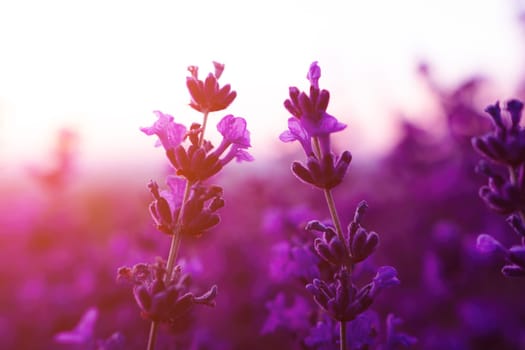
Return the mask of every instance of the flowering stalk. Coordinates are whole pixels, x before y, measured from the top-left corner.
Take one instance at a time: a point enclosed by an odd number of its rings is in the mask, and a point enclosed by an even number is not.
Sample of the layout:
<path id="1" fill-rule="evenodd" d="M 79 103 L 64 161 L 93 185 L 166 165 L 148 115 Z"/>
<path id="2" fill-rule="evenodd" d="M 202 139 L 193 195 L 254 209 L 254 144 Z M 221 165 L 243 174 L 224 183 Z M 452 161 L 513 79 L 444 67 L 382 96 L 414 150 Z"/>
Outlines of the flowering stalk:
<path id="1" fill-rule="evenodd" d="M 214 61 L 215 72 L 208 75 L 204 81 L 198 78 L 198 67 L 189 66 L 190 75 L 186 82 L 191 98 L 190 106 L 203 114 L 203 124 L 193 123 L 188 130 L 184 125 L 175 123 L 173 117 L 158 111 L 154 113 L 159 117 L 152 127 L 140 128 L 146 135 L 156 135 L 158 139 L 157 146 L 162 145 L 169 161 L 175 171 L 175 175 L 169 175 L 167 179 L 169 190 L 161 192 L 156 182 L 151 182 L 148 186 L 154 199 L 149 208 L 152 217 L 159 231 L 172 237 L 167 262 L 160 259 L 154 264 L 138 264 L 131 268 L 119 268 L 119 278 L 134 284 L 133 292 L 143 317 L 151 321 L 147 350 L 155 349 L 158 330 L 160 324 L 172 325 L 189 311 L 197 304 L 214 306 L 217 287 L 213 286 L 207 292 L 200 296 L 187 292 L 189 280 L 176 263 L 181 243 L 182 236 L 197 237 L 218 224 L 220 220 L 217 211 L 224 206 L 221 187 L 207 185 L 205 181 L 219 172 L 232 160 L 249 161 L 254 160 L 246 150 L 250 145 L 250 135 L 243 118 L 227 115 L 218 122 L 217 128 L 224 138 L 217 148 L 205 139 L 205 134 L 209 113 L 227 108 L 236 97 L 236 92 L 231 90 L 230 85 L 219 87 L 218 80 L 225 66 Z M 189 145 L 182 145 L 188 139 Z"/>
<path id="2" fill-rule="evenodd" d="M 313 296 L 316 303 L 334 319 L 339 322 L 339 342 L 341 350 L 347 350 L 347 322 L 354 320 L 368 308 L 381 290 L 387 287 L 399 284 L 396 270 L 390 266 L 379 267 L 376 275 L 370 283 L 359 289 L 352 282 L 352 270 L 354 265 L 368 258 L 374 251 L 380 240 L 375 232 L 369 232 L 361 226 L 361 220 L 367 205 L 364 201 L 358 204 L 353 220 L 348 224 L 348 233 L 344 234 L 333 196 L 332 189 L 340 185 L 345 176 L 352 158 L 350 151 L 344 151 L 338 157 L 333 153 L 330 143 L 331 134 L 345 129 L 346 125 L 340 122 L 334 117 L 326 112 L 329 100 L 329 91 L 319 88 L 318 81 L 322 73 L 316 62 L 312 62 L 306 78 L 310 81 L 310 93 L 301 92 L 295 86 L 289 89 L 289 98 L 284 102 L 284 106 L 293 115 L 288 120 L 288 129 L 279 136 L 282 142 L 299 141 L 307 157 L 306 165 L 296 161 L 292 163 L 292 171 L 299 180 L 323 190 L 334 228 L 315 220 L 309 222 L 305 229 L 322 233 L 322 237 L 317 237 L 313 242 L 315 251 L 320 258 L 329 264 L 329 270 L 324 274 L 334 276 L 331 280 L 315 279 L 305 287 Z"/>
<path id="3" fill-rule="evenodd" d="M 502 252 L 508 264 L 502 267 L 502 273 L 508 277 L 525 277 L 525 129 L 519 125 L 522 117 L 523 103 L 515 98 L 507 102 L 505 108 L 507 116 L 503 114 L 499 102 L 489 106 L 484 110 L 491 116 L 494 126 L 494 130 L 480 137 L 473 137 L 472 143 L 475 150 L 486 159 L 481 161 L 476 170 L 489 178 L 488 185 L 481 187 L 479 191 L 480 196 L 489 208 L 501 214 L 507 215 L 507 222 L 520 238 L 520 244 L 507 248 L 493 237 L 487 234 L 479 235 L 477 241 L 477 248 L 484 252 L 497 250 Z M 502 168 L 507 170 L 507 175 L 502 174 Z"/>

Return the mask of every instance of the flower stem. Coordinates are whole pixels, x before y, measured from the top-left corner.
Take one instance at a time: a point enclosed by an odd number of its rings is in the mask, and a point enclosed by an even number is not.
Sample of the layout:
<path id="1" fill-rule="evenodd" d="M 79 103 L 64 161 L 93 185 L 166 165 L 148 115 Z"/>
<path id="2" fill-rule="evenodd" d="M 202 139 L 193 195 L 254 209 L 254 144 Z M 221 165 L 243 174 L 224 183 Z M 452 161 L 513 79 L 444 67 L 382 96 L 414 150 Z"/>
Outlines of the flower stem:
<path id="1" fill-rule="evenodd" d="M 147 350 L 153 350 L 155 349 L 156 339 L 157 339 L 158 323 L 153 321 L 152 320 L 151 324 L 148 342 L 147 346 Z"/>
<path id="2" fill-rule="evenodd" d="M 339 216 L 337 212 L 337 208 L 331 190 L 325 188 L 324 193 L 328 208 L 338 237 L 343 244 L 345 252 L 345 256 L 350 257 L 350 255 L 344 239 L 341 222 Z M 340 321 L 340 350 L 347 350 L 346 337 L 346 321 Z M 318 159 L 321 160 L 322 158 L 322 153 L 318 137 L 313 137 L 314 145 L 314 150 Z M 348 258 L 347 264 L 342 267 L 343 270 L 347 270 L 350 275 L 352 270 L 352 266 Z"/>
<path id="3" fill-rule="evenodd" d="M 345 241 L 343 236 L 341 223 L 338 215 L 336 205 L 335 207 L 335 202 L 333 198 L 332 191 L 328 189 L 324 189 L 324 193 L 327 204 L 328 207 L 331 215 L 331 217 L 336 229 L 336 232 L 340 240 L 344 243 Z"/>
<path id="4" fill-rule="evenodd" d="M 181 219 L 183 215 L 184 209 L 190 193 L 193 184 L 187 180 L 181 206 L 178 217 L 178 222 L 172 236 L 171 244 L 166 268 L 166 272 L 165 281 L 170 281 L 171 277 L 180 246 L 181 238 Z"/>
<path id="5" fill-rule="evenodd" d="M 185 206 L 188 200 L 191 189 L 194 183 L 187 180 L 176 225 L 172 237 L 166 268 L 166 274 L 164 279 L 165 283 L 171 279 L 180 247 L 181 241 L 181 222 Z M 158 322 L 152 321 L 151 323 L 147 347 L 147 350 L 154 350 L 156 342 L 158 330 Z M 203 113 L 203 121 L 201 133 L 199 137 L 199 148 L 204 143 L 204 133 L 206 128 L 208 116 L 208 110 Z"/>
<path id="6" fill-rule="evenodd" d="M 511 166 L 508 167 L 509 172 L 509 176 L 511 184 L 515 186 L 519 186 L 517 182 L 516 172 L 514 168 Z M 520 217 L 523 223 L 525 224 L 525 214 L 523 210 L 522 209 L 518 209 L 520 210 L 517 210 L 518 214 Z"/>
<path id="7" fill-rule="evenodd" d="M 202 130 L 200 135 L 199 140 L 198 146 L 201 147 L 203 143 L 204 139 L 204 134 L 207 124 L 208 116 L 209 112 L 208 111 L 204 111 L 203 114 L 203 123 L 201 128 Z"/>
<path id="8" fill-rule="evenodd" d="M 346 338 L 346 321 L 340 321 L 340 350 L 345 350 L 347 349 Z"/>
<path id="9" fill-rule="evenodd" d="M 331 216 L 333 223 L 335 226 L 337 235 L 343 244 L 345 248 L 346 255 L 348 255 L 348 251 L 346 251 L 346 247 L 344 238 L 341 224 L 332 193 L 330 189 L 324 189 L 324 193 L 325 197 Z M 319 140 L 317 137 L 313 137 L 314 144 L 314 148 L 317 156 L 320 161 L 322 156 Z"/>

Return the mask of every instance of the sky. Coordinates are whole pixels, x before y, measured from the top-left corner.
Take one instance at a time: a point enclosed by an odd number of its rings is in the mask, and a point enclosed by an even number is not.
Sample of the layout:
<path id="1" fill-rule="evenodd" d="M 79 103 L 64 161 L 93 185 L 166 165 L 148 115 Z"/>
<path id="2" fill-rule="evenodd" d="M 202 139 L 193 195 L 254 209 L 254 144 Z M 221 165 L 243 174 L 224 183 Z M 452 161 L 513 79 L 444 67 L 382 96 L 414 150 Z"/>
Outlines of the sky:
<path id="1" fill-rule="evenodd" d="M 30 1 L 0 1 L 0 169 L 8 173 L 21 164 L 45 162 L 58 129 L 71 127 L 78 135 L 79 158 L 84 167 L 115 169 L 122 167 L 147 165 L 163 160 L 162 151 L 153 148 L 154 140 L 140 133 L 139 127 L 153 124 L 155 109 L 173 115 L 176 121 L 185 124 L 200 120 L 200 115 L 188 106 L 189 96 L 185 84 L 188 65 L 198 65 L 203 76 L 213 69 L 212 60 L 227 65 L 220 82 L 230 84 L 239 95 L 227 111 L 212 114 L 211 124 L 227 113 L 247 119 L 252 138 L 253 153 L 257 159 L 269 159 L 277 153 L 295 151 L 298 145 L 284 145 L 277 151 L 277 136 L 285 129 L 288 114 L 282 105 L 291 85 L 307 90 L 306 71 L 312 61 L 318 61 L 322 71 L 320 86 L 331 91 L 331 101 L 328 111 L 347 124 L 348 128 L 337 136 L 362 153 L 382 152 L 395 138 L 395 113 L 402 112 L 412 118 L 426 120 L 432 101 L 416 73 L 416 66 L 422 59 L 429 62 L 444 85 L 451 86 L 472 74 L 482 73 L 491 77 L 500 94 L 510 94 L 523 67 L 523 34 L 517 20 L 518 1 L 490 0 L 467 0 L 273 1 L 258 2 L 225 0 L 163 1 L 68 0 Z"/>

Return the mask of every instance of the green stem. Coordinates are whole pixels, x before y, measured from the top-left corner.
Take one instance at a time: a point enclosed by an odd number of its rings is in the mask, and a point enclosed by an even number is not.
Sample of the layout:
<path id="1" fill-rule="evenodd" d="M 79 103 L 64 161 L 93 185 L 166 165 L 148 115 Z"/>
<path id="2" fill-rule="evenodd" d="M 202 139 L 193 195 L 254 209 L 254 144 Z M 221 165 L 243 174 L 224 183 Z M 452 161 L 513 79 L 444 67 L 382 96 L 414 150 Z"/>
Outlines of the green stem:
<path id="1" fill-rule="evenodd" d="M 346 338 L 346 321 L 340 321 L 340 350 L 345 350 L 347 349 Z"/>

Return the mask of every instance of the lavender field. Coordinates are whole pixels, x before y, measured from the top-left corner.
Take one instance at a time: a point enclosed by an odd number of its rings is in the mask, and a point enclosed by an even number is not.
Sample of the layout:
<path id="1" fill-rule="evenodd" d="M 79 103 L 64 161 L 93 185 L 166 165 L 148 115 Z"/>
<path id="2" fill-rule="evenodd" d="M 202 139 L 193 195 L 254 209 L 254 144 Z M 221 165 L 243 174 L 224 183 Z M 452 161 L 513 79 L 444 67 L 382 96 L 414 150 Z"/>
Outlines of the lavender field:
<path id="1" fill-rule="evenodd" d="M 158 159 L 128 168 L 114 166 L 92 178 L 78 177 L 79 169 L 89 167 L 78 150 L 83 130 L 65 127 L 57 132 L 45 158 L 18 165 L 23 175 L 0 183 L 0 349 L 114 350 L 121 349 L 253 350 L 274 349 L 304 350 L 485 349 L 525 349 L 525 137 L 522 116 L 525 93 L 525 70 L 516 70 L 522 84 L 497 88 L 486 73 L 468 74 L 455 84 L 443 84 L 437 72 L 439 56 L 413 66 L 435 114 L 432 124 L 418 124 L 415 118 L 394 116 L 398 137 L 388 148 L 373 157 L 351 148 L 353 119 L 367 116 L 338 116 L 330 106 L 345 95 L 332 93 L 323 76 L 338 73 L 316 56 L 286 86 L 275 86 L 282 98 L 268 102 L 282 109 L 281 132 L 267 136 L 274 150 L 259 160 L 253 141 L 260 129 L 251 126 L 250 116 L 232 112 L 242 96 L 252 92 L 239 90 L 227 74 L 237 67 L 210 59 L 208 65 L 176 68 L 186 74 L 185 80 L 170 82 L 183 87 L 185 95 L 174 98 L 177 108 L 187 109 L 189 117 L 152 106 L 142 125 L 126 125 L 135 129 L 137 140 L 148 140 Z M 0 170 L 13 166 L 0 160 Z M 24 140 L 24 147 L 31 148 L 31 140 Z"/>

